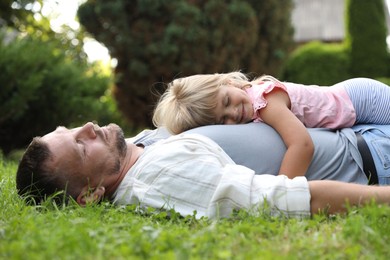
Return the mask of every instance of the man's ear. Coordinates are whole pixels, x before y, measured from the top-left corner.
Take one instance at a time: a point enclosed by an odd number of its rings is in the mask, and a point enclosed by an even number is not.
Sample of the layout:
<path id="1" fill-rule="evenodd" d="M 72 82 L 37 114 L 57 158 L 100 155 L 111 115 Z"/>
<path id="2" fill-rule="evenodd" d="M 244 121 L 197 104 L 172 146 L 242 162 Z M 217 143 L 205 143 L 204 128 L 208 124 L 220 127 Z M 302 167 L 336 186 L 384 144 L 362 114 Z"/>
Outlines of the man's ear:
<path id="1" fill-rule="evenodd" d="M 85 206 L 86 204 L 98 202 L 102 199 L 105 193 L 105 188 L 102 186 L 92 189 L 88 186 L 85 186 L 81 191 L 77 198 L 77 203 L 82 206 Z"/>

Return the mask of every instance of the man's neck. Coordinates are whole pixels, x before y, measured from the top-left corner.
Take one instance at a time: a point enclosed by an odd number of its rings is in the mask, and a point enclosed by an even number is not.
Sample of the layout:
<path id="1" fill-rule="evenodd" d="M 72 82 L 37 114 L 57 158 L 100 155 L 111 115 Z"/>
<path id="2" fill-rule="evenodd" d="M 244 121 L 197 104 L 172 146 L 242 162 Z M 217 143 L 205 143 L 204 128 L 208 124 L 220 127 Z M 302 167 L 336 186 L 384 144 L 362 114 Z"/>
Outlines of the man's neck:
<path id="1" fill-rule="evenodd" d="M 121 162 L 121 168 L 114 183 L 108 187 L 106 187 L 106 196 L 108 197 L 112 197 L 120 184 L 128 172 L 131 168 L 136 162 L 145 149 L 142 147 L 137 146 L 131 142 L 128 142 L 126 139 L 127 143 L 127 151 L 125 156 Z"/>

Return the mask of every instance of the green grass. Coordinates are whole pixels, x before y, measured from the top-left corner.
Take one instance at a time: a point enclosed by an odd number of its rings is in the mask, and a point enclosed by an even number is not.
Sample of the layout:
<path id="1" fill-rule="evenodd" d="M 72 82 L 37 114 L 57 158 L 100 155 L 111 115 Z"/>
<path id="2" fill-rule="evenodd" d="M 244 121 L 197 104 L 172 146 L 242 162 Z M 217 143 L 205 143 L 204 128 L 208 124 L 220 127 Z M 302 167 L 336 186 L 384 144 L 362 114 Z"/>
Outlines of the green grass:
<path id="1" fill-rule="evenodd" d="M 370 205 L 360 209 L 352 208 L 347 216 L 334 216 L 330 217 L 320 216 L 305 220 L 273 218 L 265 213 L 260 217 L 249 216 L 244 212 L 238 212 L 233 218 L 217 221 L 212 221 L 205 219 L 197 220 L 192 216 L 181 218 L 174 214 L 159 213 L 155 211 L 139 212 L 133 207 L 117 207 L 107 203 L 92 205 L 82 208 L 76 205 L 59 208 L 49 203 L 40 207 L 26 206 L 16 193 L 14 176 L 17 164 L 0 159 L 0 259 L 388 259 L 390 255 L 390 207 Z"/>

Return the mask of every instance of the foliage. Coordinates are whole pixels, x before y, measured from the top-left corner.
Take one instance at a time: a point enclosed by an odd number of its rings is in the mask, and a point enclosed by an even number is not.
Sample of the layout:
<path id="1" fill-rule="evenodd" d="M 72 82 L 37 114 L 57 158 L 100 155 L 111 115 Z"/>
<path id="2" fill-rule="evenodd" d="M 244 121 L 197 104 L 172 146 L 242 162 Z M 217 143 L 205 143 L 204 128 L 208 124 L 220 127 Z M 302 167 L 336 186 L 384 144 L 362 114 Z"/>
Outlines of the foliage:
<path id="1" fill-rule="evenodd" d="M 50 42 L 57 47 L 59 51 L 64 51 L 68 57 L 81 62 L 87 58 L 86 54 L 83 50 L 83 40 L 86 35 L 82 29 L 73 29 L 66 25 L 62 25 L 59 32 L 53 31 L 50 25 L 50 19 L 53 18 L 42 15 L 43 1 L 41 0 L 0 0 L 0 6 L 2 7 L 0 11 L 0 27 L 3 31 L 7 31 L 7 38 L 8 38 L 15 34 L 29 35 L 29 37 L 45 42 Z"/>
<path id="2" fill-rule="evenodd" d="M 368 1 L 362 0 L 346 0 L 346 38 L 344 42 L 339 44 L 322 43 L 316 42 L 312 43 L 308 43 L 297 48 L 292 54 L 287 61 L 281 76 L 284 80 L 289 81 L 303 83 L 313 83 L 321 85 L 329 85 L 353 77 L 368 77 L 372 78 L 385 77 L 390 75 L 390 56 L 387 49 L 386 42 L 386 26 L 385 22 L 383 0 Z"/>
<path id="3" fill-rule="evenodd" d="M 304 84 L 331 85 L 350 78 L 349 69 L 349 58 L 344 44 L 328 44 L 315 41 L 307 44 L 295 50 L 291 55 L 286 63 L 282 77 L 284 80 L 292 82 L 298 82 Z"/>
<path id="4" fill-rule="evenodd" d="M 387 32 L 383 0 L 373 0 L 369 1 L 361 0 L 346 0 L 346 41 L 350 54 L 351 63 L 350 69 L 353 77 L 378 77 L 387 75 L 390 71 L 390 57 L 387 48 L 386 40 Z"/>
<path id="5" fill-rule="evenodd" d="M 20 28 L 22 24 L 29 20 L 32 20 L 33 13 L 31 9 L 33 3 L 42 1 L 28 0 L 0 0 L 0 28 L 4 26 L 8 26 L 16 28 Z"/>
<path id="6" fill-rule="evenodd" d="M 16 148 L 24 147 L 35 135 L 41 135 L 53 130 L 58 125 L 66 126 L 83 123 L 88 120 L 97 120 L 108 117 L 110 110 L 106 109 L 110 106 L 110 100 L 101 100 L 110 84 L 110 77 L 96 67 L 83 63 L 69 60 L 66 55 L 48 42 L 44 43 L 40 41 L 27 37 L 20 39 L 16 39 L 10 44 L 0 43 L 0 88 L 0 135 L 0 146 L 6 154 Z"/>
<path id="7" fill-rule="evenodd" d="M 116 82 L 114 93 L 121 110 L 131 122 L 141 127 L 151 125 L 151 114 L 156 97 L 155 92 L 161 92 L 164 88 L 163 82 L 168 82 L 177 77 L 200 73 L 224 72 L 241 69 L 248 72 L 277 74 L 281 63 L 292 45 L 292 29 L 290 21 L 291 0 L 258 1 L 254 0 L 239 1 L 235 0 L 225 1 L 219 0 L 201 1 L 179 0 L 140 0 L 136 1 L 116 0 L 90 0 L 81 5 L 78 11 L 79 20 L 86 30 L 109 49 L 110 55 L 119 61 L 115 70 Z"/>
<path id="8" fill-rule="evenodd" d="M 107 203 L 92 205 L 82 208 L 74 204 L 64 207 L 57 207 L 49 203 L 38 207 L 26 206 L 16 193 L 14 175 L 17 164 L 0 159 L 0 251 L 0 259 L 260 259 L 387 259 L 390 255 L 390 249 L 387 244 L 390 238 L 390 224 L 388 220 L 390 213 L 390 207 L 372 204 L 360 209 L 350 208 L 348 216 L 317 216 L 311 219 L 287 219 L 271 217 L 265 213 L 257 217 L 248 215 L 245 211 L 238 212 L 230 219 L 211 221 L 207 219 L 195 219 L 194 216 L 180 217 L 173 212 L 159 212 L 154 210 L 140 211 L 133 206 L 120 207 Z"/>
<path id="9" fill-rule="evenodd" d="M 118 111 L 111 93 L 112 82 L 111 71 L 104 68 L 102 64 L 97 63 L 91 64 L 87 63 L 87 57 L 83 49 L 83 40 L 86 35 L 82 29 L 74 29 L 66 25 L 61 26 L 57 31 L 53 31 L 50 25 L 50 19 L 54 17 L 55 13 L 46 16 L 42 15 L 43 0 L 0 0 L 0 26 L 1 30 L 0 45 L 0 67 L 2 71 L 0 78 L 0 109 L 2 113 L 0 117 L 0 148 L 7 154 L 11 149 L 25 147 L 34 135 L 40 135 L 52 130 L 56 125 L 73 126 L 91 120 L 104 124 L 115 122 L 123 126 L 125 131 L 133 131 L 132 127 L 125 122 Z"/>

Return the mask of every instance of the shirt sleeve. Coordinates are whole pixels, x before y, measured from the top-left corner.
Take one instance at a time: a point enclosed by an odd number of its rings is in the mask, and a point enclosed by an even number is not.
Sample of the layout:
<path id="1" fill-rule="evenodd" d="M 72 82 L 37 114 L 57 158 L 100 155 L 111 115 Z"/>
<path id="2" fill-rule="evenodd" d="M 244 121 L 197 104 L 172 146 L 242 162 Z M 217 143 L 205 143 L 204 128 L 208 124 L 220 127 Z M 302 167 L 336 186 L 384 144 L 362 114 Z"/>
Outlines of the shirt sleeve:
<path id="1" fill-rule="evenodd" d="M 267 106 L 267 101 L 265 97 L 265 95 L 270 93 L 271 92 L 275 89 L 280 89 L 286 92 L 287 94 L 287 90 L 286 87 L 282 83 L 270 81 L 264 81 L 257 85 L 252 85 L 252 87 L 245 89 L 246 91 L 250 97 L 253 103 L 254 115 L 254 122 L 263 122 L 263 120 L 259 117 L 257 112 L 261 109 Z"/>
<path id="2" fill-rule="evenodd" d="M 305 177 L 297 177 L 292 180 L 285 176 L 281 175 L 276 176 L 272 175 L 254 175 L 253 171 L 245 167 L 238 165 L 226 165 L 223 169 L 223 173 L 210 204 L 210 217 L 214 218 L 222 216 L 229 216 L 233 210 L 243 208 L 249 211 L 252 215 L 257 215 L 267 209 L 270 214 L 274 216 L 299 217 L 306 217 L 310 216 L 310 195 L 308 183 Z"/>

